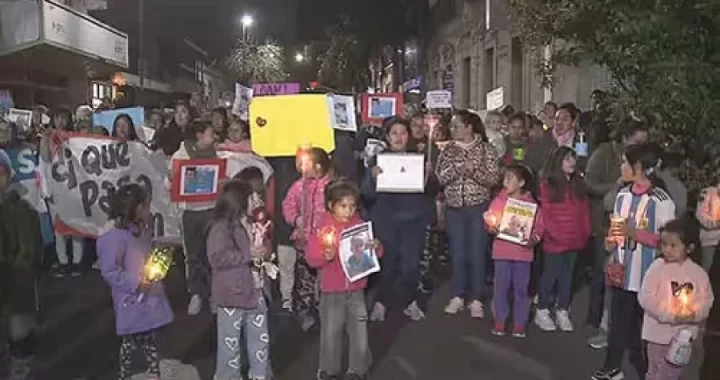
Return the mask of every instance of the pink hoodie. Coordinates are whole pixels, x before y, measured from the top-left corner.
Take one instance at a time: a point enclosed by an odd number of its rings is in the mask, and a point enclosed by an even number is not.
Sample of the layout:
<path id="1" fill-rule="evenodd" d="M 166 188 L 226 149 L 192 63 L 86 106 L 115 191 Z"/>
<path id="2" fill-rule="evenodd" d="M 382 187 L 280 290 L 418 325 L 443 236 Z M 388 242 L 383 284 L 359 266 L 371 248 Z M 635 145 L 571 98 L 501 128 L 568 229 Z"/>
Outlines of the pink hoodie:
<path id="1" fill-rule="evenodd" d="M 533 262 L 534 252 L 533 246 L 522 245 L 500 239 L 494 239 L 492 254 L 493 259 L 498 260 L 505 260 L 529 262 Z M 497 215 L 502 215 L 509 197 L 506 190 L 503 189 L 493 200 L 489 207 L 489 211 Z M 545 232 L 545 227 L 540 208 L 538 207 L 531 235 L 542 239 Z M 532 196 L 529 192 L 525 192 L 515 199 L 528 202 L 536 203 Z"/>
<path id="2" fill-rule="evenodd" d="M 302 212 L 303 187 L 305 191 L 305 213 L 302 225 L 304 232 L 304 242 L 308 242 L 311 235 L 317 231 L 317 227 L 325 211 L 325 203 L 324 192 L 325 188 L 332 178 L 328 175 L 318 178 L 299 179 L 290 187 L 282 203 L 282 210 L 283 216 L 286 222 L 297 229 L 299 227 L 298 222 Z M 291 239 L 302 245 L 297 248 L 304 248 L 302 242 L 297 239 L 302 237 L 292 235 Z"/>
<path id="3" fill-rule="evenodd" d="M 324 257 L 324 248 L 317 233 L 311 235 L 309 239 L 305 257 L 309 265 L 318 269 L 320 281 L 320 289 L 324 293 L 350 292 L 364 289 L 367 285 L 367 277 L 353 282 L 349 282 L 342 268 L 342 265 L 337 258 L 337 248 L 333 259 L 329 261 Z M 356 225 L 364 223 L 357 213 L 348 223 L 344 223 L 337 221 L 329 212 L 324 212 L 317 224 L 319 231 L 326 227 L 331 227 L 339 233 L 343 230 Z M 375 249 L 376 254 L 379 258 L 383 256 L 383 248 L 380 246 Z"/>
<path id="4" fill-rule="evenodd" d="M 233 142 L 227 139 L 226 141 L 218 145 L 218 150 L 223 150 L 227 151 L 236 152 L 253 153 L 252 148 L 250 140 L 243 140 L 239 142 Z"/>

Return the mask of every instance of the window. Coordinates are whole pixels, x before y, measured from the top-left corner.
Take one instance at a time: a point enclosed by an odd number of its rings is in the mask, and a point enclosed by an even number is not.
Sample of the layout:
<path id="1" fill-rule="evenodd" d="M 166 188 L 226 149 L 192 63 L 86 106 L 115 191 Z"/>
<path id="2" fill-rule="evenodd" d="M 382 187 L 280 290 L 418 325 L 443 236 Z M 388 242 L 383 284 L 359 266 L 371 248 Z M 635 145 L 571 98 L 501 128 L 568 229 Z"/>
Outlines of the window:
<path id="1" fill-rule="evenodd" d="M 204 83 L 204 72 L 205 68 L 203 63 L 199 61 L 195 61 L 195 80 L 200 83 Z"/>
<path id="2" fill-rule="evenodd" d="M 99 106 L 104 98 L 107 98 L 111 100 L 115 100 L 116 90 L 114 85 L 102 82 L 92 82 L 92 103 L 93 107 Z"/>

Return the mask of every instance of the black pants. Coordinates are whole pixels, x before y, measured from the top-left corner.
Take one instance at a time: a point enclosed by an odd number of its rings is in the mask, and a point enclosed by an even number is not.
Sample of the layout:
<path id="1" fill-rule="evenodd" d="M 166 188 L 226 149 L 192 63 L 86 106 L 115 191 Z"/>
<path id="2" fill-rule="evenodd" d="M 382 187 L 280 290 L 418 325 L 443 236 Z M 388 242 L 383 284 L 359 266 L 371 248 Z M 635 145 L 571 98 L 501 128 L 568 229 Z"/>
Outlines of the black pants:
<path id="1" fill-rule="evenodd" d="M 600 328 L 604 310 L 605 291 L 606 291 L 604 270 L 607 256 L 604 244 L 604 237 L 594 237 L 591 246 L 591 254 L 593 258 L 592 268 L 591 291 L 588 311 L 587 324 L 596 328 Z"/>
<path id="2" fill-rule="evenodd" d="M 207 229 L 208 225 L 212 219 L 213 213 L 213 209 L 199 211 L 185 210 L 182 214 L 182 230 L 186 264 L 186 277 L 189 295 L 199 295 L 205 298 L 209 295 L 209 263 L 205 249 L 206 245 Z"/>
<path id="3" fill-rule="evenodd" d="M 608 343 L 605 362 L 603 369 L 610 370 L 621 368 L 625 352 L 627 349 L 629 362 L 636 370 L 640 379 L 644 378 L 648 367 L 646 354 L 641 337 L 643 316 L 644 312 L 639 304 L 637 293 L 613 287 L 607 290 L 611 292 L 611 300 Z"/>
<path id="4" fill-rule="evenodd" d="M 160 376 L 159 357 L 155 338 L 156 338 L 155 330 L 147 332 L 121 336 L 121 343 L 119 356 L 120 364 L 118 379 L 123 380 L 129 379 L 132 374 L 132 357 L 135 350 L 139 348 L 143 350 L 148 367 L 147 373 L 156 376 L 159 380 Z"/>

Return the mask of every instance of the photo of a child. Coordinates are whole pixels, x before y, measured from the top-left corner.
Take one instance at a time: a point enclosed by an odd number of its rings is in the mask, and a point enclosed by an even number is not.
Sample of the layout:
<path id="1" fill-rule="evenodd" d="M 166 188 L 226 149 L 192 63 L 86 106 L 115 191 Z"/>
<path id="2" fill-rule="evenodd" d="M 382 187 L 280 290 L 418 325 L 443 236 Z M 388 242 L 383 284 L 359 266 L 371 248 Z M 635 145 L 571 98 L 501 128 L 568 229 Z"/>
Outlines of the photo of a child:
<path id="1" fill-rule="evenodd" d="M 349 277 L 355 277 L 373 268 L 375 264 L 372 259 L 372 250 L 365 249 L 369 242 L 359 237 L 352 237 L 350 243 L 352 255 L 347 258 L 346 263 L 347 272 Z"/>
<path id="2" fill-rule="evenodd" d="M 185 195 L 196 194 L 211 194 L 217 192 L 218 168 L 213 166 L 191 166 L 189 167 L 185 167 L 182 173 L 182 185 L 181 194 Z"/>
<path id="3" fill-rule="evenodd" d="M 353 282 L 366 277 L 373 273 L 380 271 L 380 265 L 376 253 L 374 249 L 375 243 L 372 231 L 372 226 L 370 222 L 367 222 L 347 229 L 342 232 L 339 247 L 339 253 L 342 266 L 348 280 Z"/>

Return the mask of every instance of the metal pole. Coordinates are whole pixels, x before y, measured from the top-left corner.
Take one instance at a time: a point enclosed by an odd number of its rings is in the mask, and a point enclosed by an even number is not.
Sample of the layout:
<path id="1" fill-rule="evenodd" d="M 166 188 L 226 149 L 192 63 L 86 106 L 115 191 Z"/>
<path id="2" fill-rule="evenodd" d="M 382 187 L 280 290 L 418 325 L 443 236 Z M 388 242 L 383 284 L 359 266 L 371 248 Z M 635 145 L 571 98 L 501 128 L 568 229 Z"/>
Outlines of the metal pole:
<path id="1" fill-rule="evenodd" d="M 144 0 L 139 0 L 138 18 L 139 22 L 139 40 L 138 69 L 138 73 L 140 85 L 140 89 L 136 93 L 136 105 L 142 105 L 141 99 L 144 88 L 144 81 L 145 77 L 144 72 L 144 38 L 145 40 L 144 31 Z"/>

